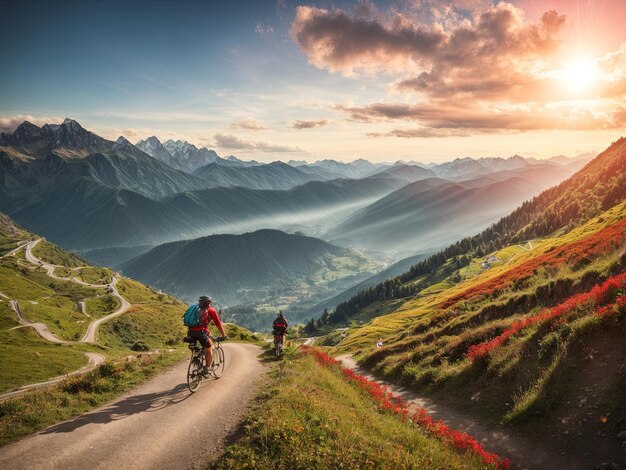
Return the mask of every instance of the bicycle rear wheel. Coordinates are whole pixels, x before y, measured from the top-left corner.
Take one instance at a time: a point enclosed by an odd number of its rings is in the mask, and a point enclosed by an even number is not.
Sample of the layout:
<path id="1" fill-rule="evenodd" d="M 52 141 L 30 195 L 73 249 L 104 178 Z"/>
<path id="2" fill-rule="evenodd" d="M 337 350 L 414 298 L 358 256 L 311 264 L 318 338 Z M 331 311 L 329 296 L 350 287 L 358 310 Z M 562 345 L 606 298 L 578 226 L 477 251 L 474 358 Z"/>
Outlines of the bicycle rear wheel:
<path id="1" fill-rule="evenodd" d="M 203 379 L 202 370 L 203 369 L 202 358 L 198 355 L 192 355 L 188 368 L 187 381 L 189 390 L 193 393 L 198 389 Z"/>
<path id="2" fill-rule="evenodd" d="M 223 373 L 225 365 L 225 359 L 224 352 L 223 348 L 219 347 L 213 351 L 213 364 L 214 364 L 212 372 L 215 378 L 217 379 L 221 377 Z"/>

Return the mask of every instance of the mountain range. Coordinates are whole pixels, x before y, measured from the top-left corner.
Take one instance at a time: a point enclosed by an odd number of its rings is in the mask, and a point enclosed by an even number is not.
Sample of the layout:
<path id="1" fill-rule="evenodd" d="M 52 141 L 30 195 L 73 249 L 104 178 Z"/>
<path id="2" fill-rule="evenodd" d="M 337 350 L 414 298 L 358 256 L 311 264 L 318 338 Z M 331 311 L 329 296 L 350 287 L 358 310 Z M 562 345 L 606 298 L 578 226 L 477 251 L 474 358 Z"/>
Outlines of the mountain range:
<path id="1" fill-rule="evenodd" d="M 446 202 L 451 202 L 454 194 L 481 193 L 468 186 L 494 183 L 476 177 L 468 182 L 463 179 L 481 169 L 485 175 L 495 175 L 493 168 L 522 165 L 522 158 L 484 160 L 478 166 L 466 159 L 447 166 L 435 165 L 428 168 L 413 164 L 375 164 L 361 159 L 348 164 L 326 159 L 312 164 L 243 162 L 235 157 L 221 158 L 215 152 L 180 141 L 160 142 L 155 136 L 134 145 L 122 137 L 112 142 L 85 129 L 76 121 L 67 119 L 60 124 L 46 124 L 42 128 L 25 121 L 13 133 L 0 135 L 0 207 L 27 228 L 43 234 L 63 247 L 82 250 L 125 247 L 129 256 L 139 247 L 227 232 L 237 233 L 264 228 L 300 230 L 317 235 L 326 233 L 338 239 L 368 226 L 363 221 L 379 207 L 393 207 L 397 216 L 405 210 L 411 213 L 409 202 L 421 203 L 419 197 L 411 193 L 416 187 L 391 195 L 408 184 L 415 185 L 444 171 L 464 187 L 444 185 L 440 194 L 447 197 L 434 208 L 453 223 Z M 384 251 L 389 247 L 385 238 L 374 232 L 363 239 L 364 246 Z M 544 176 L 558 181 L 563 165 L 555 164 Z M 511 209 L 519 200 L 508 196 L 505 188 L 501 188 L 503 198 L 509 205 L 501 210 Z M 493 220 L 478 212 L 474 218 L 477 228 Z M 510 184 L 511 194 L 517 194 L 516 185 Z M 530 162 L 525 168 L 540 168 Z M 492 210 L 489 217 L 495 217 L 500 213 Z M 378 200 L 389 195 L 389 199 L 376 204 Z M 481 212 L 480 204 L 471 210 Z M 424 188 L 434 181 L 421 183 Z M 467 234 L 461 230 L 454 234 Z"/>

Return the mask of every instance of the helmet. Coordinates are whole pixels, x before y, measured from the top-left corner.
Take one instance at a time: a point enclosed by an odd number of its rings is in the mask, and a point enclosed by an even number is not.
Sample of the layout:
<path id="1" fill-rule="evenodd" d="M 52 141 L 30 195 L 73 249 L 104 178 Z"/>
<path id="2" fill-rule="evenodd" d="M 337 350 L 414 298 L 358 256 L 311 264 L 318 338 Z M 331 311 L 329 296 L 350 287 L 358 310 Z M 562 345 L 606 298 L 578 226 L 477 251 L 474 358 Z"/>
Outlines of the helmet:
<path id="1" fill-rule="evenodd" d="M 213 299 L 211 297 L 204 295 L 203 295 L 199 297 L 199 303 L 209 303 L 213 302 Z"/>
<path id="2" fill-rule="evenodd" d="M 284 315 L 282 311 L 279 311 L 278 316 L 280 317 L 284 317 Z"/>

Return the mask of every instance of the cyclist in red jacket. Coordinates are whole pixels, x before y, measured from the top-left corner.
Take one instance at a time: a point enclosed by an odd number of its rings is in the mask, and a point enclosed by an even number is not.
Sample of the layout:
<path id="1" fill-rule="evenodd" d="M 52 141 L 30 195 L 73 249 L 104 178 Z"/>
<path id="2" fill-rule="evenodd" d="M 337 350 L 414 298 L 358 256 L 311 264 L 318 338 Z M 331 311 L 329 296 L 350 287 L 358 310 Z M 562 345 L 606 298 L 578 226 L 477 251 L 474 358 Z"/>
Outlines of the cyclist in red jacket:
<path id="1" fill-rule="evenodd" d="M 279 311 L 277 318 L 274 320 L 273 325 L 274 343 L 280 341 L 284 347 L 285 341 L 285 335 L 287 331 L 288 325 L 288 321 L 286 320 L 282 311 Z"/>
<path id="2" fill-rule="evenodd" d="M 203 373 L 206 376 L 212 366 L 212 342 L 209 336 L 210 334 L 208 327 L 209 324 L 212 320 L 224 339 L 228 338 L 225 333 L 218 313 L 211 305 L 213 300 L 210 297 L 202 295 L 199 299 L 198 305 L 201 309 L 200 313 L 201 325 L 196 327 L 189 327 L 188 336 L 198 340 L 205 349 L 205 354 L 206 364 Z"/>

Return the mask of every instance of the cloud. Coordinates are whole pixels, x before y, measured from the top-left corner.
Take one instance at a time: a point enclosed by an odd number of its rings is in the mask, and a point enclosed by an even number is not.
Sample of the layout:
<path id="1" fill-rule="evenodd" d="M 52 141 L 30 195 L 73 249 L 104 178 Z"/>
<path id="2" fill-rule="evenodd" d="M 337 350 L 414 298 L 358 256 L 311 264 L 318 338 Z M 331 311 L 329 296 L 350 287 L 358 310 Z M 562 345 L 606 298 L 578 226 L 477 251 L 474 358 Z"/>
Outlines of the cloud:
<path id="1" fill-rule="evenodd" d="M 29 122 L 40 127 L 47 123 L 51 124 L 54 123 L 60 123 L 65 119 L 61 117 L 36 117 L 32 115 L 17 115 L 15 116 L 6 116 L 0 117 L 0 132 L 12 132 L 21 124 L 25 121 Z"/>
<path id="2" fill-rule="evenodd" d="M 424 128 L 408 129 L 395 129 L 391 131 L 382 133 L 378 132 L 365 133 L 367 137 L 388 137 L 411 138 L 433 138 L 456 137 L 467 137 L 471 135 L 470 132 L 459 130 L 445 130 L 422 127 Z"/>
<path id="3" fill-rule="evenodd" d="M 462 108 L 427 104 L 413 105 L 401 103 L 375 103 L 364 107 L 340 105 L 335 108 L 348 114 L 352 120 L 365 123 L 402 120 L 415 121 L 430 129 L 453 129 L 471 131 L 475 133 L 491 133 L 499 130 L 524 131 L 547 129 L 594 130 L 617 128 L 620 115 L 615 116 L 610 113 L 595 113 L 585 108 L 552 108 L 537 106 L 511 106 L 497 110 L 486 108 Z M 423 137 L 442 136 L 423 130 L 412 132 L 392 131 L 391 135 L 402 137 Z M 391 134 L 370 133 L 369 135 L 378 137 Z"/>
<path id="4" fill-rule="evenodd" d="M 614 129 L 624 125 L 624 110 L 616 108 L 626 94 L 626 44 L 597 61 L 601 78 L 583 95 L 576 95 L 561 82 L 566 54 L 560 35 L 565 29 L 566 17 L 555 10 L 546 11 L 537 21 L 528 21 L 522 9 L 504 1 L 495 5 L 485 0 L 454 0 L 446 3 L 433 0 L 417 0 L 406 5 L 405 11 L 393 10 L 383 14 L 367 1 L 352 10 L 319 8 L 310 6 L 299 6 L 290 29 L 291 36 L 311 63 L 316 67 L 357 79 L 362 75 L 378 74 L 382 77 L 391 77 L 388 92 L 405 95 L 396 102 L 381 101 L 359 106 L 340 104 L 333 108 L 346 114 L 349 120 L 364 123 L 404 121 L 418 123 L 419 127 L 366 133 L 371 137 L 431 137 L 462 136 L 480 133 L 550 129 L 570 129 L 583 130 Z"/>
<path id="5" fill-rule="evenodd" d="M 522 59 L 537 58 L 555 50 L 559 43 L 555 37 L 564 25 L 566 18 L 554 11 L 547 11 L 536 25 L 524 21 L 523 11 L 507 3 L 501 3 L 496 6 L 484 11 L 471 20 L 465 19 L 446 31 L 438 22 L 431 25 L 419 23 L 398 12 L 389 21 L 371 20 L 352 15 L 340 9 L 330 10 L 306 6 L 298 7 L 290 31 L 293 38 L 315 66 L 351 76 L 359 72 L 405 73 L 409 71 L 435 73 L 439 75 L 448 70 L 459 68 L 475 70 L 479 67 L 507 64 L 511 65 Z"/>
<path id="6" fill-rule="evenodd" d="M 236 136 L 222 133 L 218 133 L 214 135 L 214 140 L 217 146 L 223 149 L 234 150 L 247 150 L 256 152 L 279 153 L 304 153 L 304 151 L 296 147 L 291 147 L 279 145 L 275 145 L 263 142 L 246 141 Z"/>
<path id="7" fill-rule="evenodd" d="M 269 128 L 260 124 L 253 118 L 243 120 L 230 124 L 230 128 L 235 129 L 242 130 L 251 131 L 255 132 L 256 131 L 268 130 Z"/>
<path id="8" fill-rule="evenodd" d="M 329 120 L 297 120 L 290 125 L 293 129 L 306 129 L 322 127 L 328 124 Z"/>
<path id="9" fill-rule="evenodd" d="M 255 25 L 255 32 L 261 35 L 266 35 L 274 33 L 274 29 L 269 25 L 265 25 L 262 21 L 257 21 Z"/>

